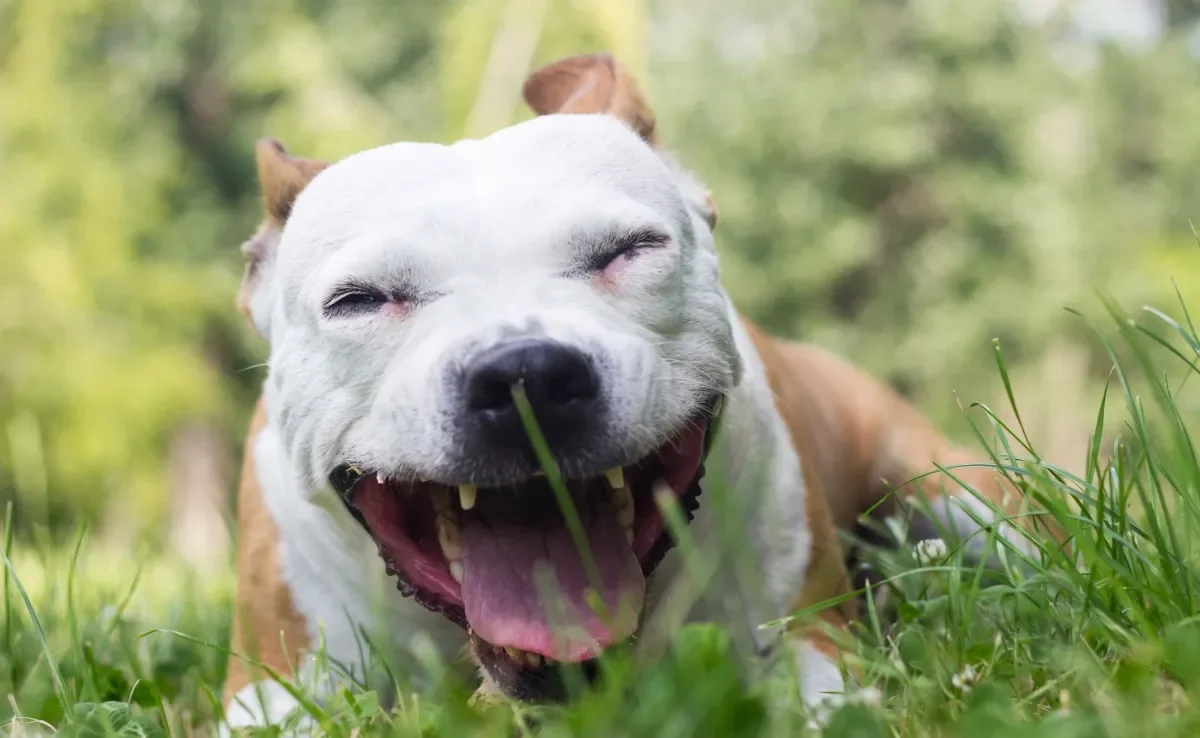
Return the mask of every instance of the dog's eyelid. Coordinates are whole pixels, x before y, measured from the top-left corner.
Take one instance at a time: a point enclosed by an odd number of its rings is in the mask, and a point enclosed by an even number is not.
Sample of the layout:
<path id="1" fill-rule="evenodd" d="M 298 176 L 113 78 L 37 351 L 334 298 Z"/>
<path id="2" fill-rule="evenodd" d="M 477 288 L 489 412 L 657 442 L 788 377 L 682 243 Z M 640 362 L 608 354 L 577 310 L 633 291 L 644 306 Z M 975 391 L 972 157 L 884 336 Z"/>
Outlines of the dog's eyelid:
<path id="1" fill-rule="evenodd" d="M 597 249 L 588 261 L 586 270 L 590 272 L 599 272 L 605 269 L 617 259 L 623 256 L 631 257 L 640 250 L 661 248 L 670 244 L 671 236 L 659 229 L 646 227 L 634 229 L 613 234 L 603 247 Z"/>
<path id="2" fill-rule="evenodd" d="M 625 242 L 636 243 L 640 245 L 665 245 L 670 242 L 671 238 L 667 233 L 655 228 L 641 228 L 622 235 L 620 241 Z"/>
<path id="3" fill-rule="evenodd" d="M 404 303 L 411 301 L 406 291 L 379 287 L 369 283 L 357 280 L 349 280 L 334 288 L 322 304 L 322 311 L 326 317 L 342 317 L 376 310 L 389 302 Z"/>

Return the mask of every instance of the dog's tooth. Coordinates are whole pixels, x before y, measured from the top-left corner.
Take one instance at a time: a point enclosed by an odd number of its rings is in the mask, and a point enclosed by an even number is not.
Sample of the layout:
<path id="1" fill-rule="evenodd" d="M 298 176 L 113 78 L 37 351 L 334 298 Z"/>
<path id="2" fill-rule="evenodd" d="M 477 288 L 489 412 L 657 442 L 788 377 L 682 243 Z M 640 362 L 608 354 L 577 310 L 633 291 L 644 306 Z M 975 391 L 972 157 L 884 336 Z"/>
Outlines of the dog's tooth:
<path id="1" fill-rule="evenodd" d="M 634 540 L 634 532 L 632 527 L 626 527 L 624 531 L 626 540 L 628 544 L 632 545 Z"/>
<path id="2" fill-rule="evenodd" d="M 382 472 L 378 472 L 376 476 L 377 482 L 381 485 L 386 484 L 386 477 Z"/>
<path id="3" fill-rule="evenodd" d="M 452 560 L 449 565 L 449 570 L 451 575 L 457 583 L 462 584 L 464 577 L 465 571 L 463 563 L 457 560 Z"/>
<path id="4" fill-rule="evenodd" d="M 526 662 L 530 667 L 535 669 L 540 668 L 543 664 L 543 657 L 539 654 L 531 652 L 526 652 L 525 657 Z"/>
<path id="5" fill-rule="evenodd" d="M 520 662 L 524 660 L 524 652 L 520 649 L 512 647 L 505 647 L 504 650 L 509 657 L 515 661 Z"/>
<path id="6" fill-rule="evenodd" d="M 623 473 L 623 468 L 619 466 L 608 470 L 604 473 L 610 485 L 613 490 L 618 490 L 625 487 L 625 483 Z"/>
<path id="7" fill-rule="evenodd" d="M 477 487 L 473 484 L 463 484 L 459 486 L 459 497 L 461 506 L 463 510 L 470 510 L 475 506 L 477 494 Z"/>
<path id="8" fill-rule="evenodd" d="M 655 480 L 652 486 L 652 493 L 657 498 L 664 497 L 671 499 L 675 497 L 675 493 L 673 489 L 666 480 L 660 478 Z"/>
<path id="9" fill-rule="evenodd" d="M 446 559 L 453 562 L 462 559 L 462 553 L 460 532 L 456 523 L 448 517 L 440 516 L 436 519 L 436 525 L 439 543 Z"/>

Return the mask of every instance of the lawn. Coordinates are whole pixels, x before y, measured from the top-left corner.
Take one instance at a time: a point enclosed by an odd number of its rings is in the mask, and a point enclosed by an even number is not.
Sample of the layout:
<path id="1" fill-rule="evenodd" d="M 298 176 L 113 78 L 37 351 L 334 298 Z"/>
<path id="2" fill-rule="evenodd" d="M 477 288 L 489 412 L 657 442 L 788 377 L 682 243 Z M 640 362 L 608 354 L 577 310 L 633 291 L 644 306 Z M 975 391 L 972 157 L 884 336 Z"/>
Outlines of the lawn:
<path id="1" fill-rule="evenodd" d="M 1052 517 L 1070 534 L 1074 556 L 1040 541 L 1040 554 L 1029 558 L 989 535 L 999 554 L 992 570 L 962 560 L 960 540 L 937 546 L 874 551 L 869 557 L 886 582 L 882 606 L 870 608 L 850 649 L 852 665 L 869 689 L 829 716 L 828 736 L 1200 736 L 1200 711 L 1192 704 L 1200 684 L 1200 559 L 1200 465 L 1196 448 L 1200 338 L 1182 302 L 1171 310 L 1127 316 L 1111 307 L 1094 324 L 1095 342 L 1115 363 L 1107 393 L 1096 398 L 1096 429 L 1082 473 L 1072 474 L 1040 458 L 1017 423 L 1004 424 L 986 408 L 972 408 L 981 445 L 1039 506 L 1035 513 Z M 73 547 L 16 541 L 6 532 L 8 558 L 0 652 L 1 718 L 24 735 L 207 735 L 217 713 L 226 656 L 230 576 L 227 571 L 201 577 L 156 552 L 117 553 L 82 532 Z M 697 625 L 680 632 L 666 658 L 645 666 L 618 652 L 606 661 L 600 683 L 567 707 L 466 706 L 471 687 L 447 677 L 436 684 L 413 685 L 399 672 L 392 692 L 353 691 L 310 709 L 331 736 L 474 736 L 793 736 L 807 729 L 791 674 L 745 679 L 721 630 Z M 1001 347 L 996 349 L 998 372 L 1008 385 Z M 1008 416 L 1020 418 L 1018 396 Z"/>

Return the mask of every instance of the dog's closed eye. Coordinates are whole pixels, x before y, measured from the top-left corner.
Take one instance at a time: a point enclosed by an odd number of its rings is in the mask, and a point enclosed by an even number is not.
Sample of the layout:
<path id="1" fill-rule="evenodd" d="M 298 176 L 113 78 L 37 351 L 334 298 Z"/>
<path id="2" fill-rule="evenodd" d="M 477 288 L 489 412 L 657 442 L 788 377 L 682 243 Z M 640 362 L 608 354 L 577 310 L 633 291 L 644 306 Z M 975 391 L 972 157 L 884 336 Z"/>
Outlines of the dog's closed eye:
<path id="1" fill-rule="evenodd" d="M 587 258 L 586 271 L 593 273 L 603 272 L 620 260 L 631 261 L 646 250 L 664 247 L 670 241 L 668 236 L 656 230 L 646 229 L 618 235 Z"/>
<path id="2" fill-rule="evenodd" d="M 351 317 L 376 312 L 389 303 L 405 304 L 409 301 L 405 296 L 392 296 L 377 288 L 364 283 L 350 282 L 337 287 L 323 303 L 323 312 L 326 318 L 338 318 Z"/>

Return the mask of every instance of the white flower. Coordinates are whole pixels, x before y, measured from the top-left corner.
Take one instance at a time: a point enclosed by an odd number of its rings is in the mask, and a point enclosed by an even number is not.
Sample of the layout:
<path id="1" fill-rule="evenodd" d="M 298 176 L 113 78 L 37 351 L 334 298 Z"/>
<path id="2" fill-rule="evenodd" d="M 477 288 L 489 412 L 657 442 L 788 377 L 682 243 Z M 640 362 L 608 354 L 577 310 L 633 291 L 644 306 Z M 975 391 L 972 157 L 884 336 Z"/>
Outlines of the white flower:
<path id="1" fill-rule="evenodd" d="M 915 546 L 915 554 L 919 564 L 923 566 L 928 566 L 939 562 L 946 558 L 948 554 L 948 548 L 944 540 L 939 538 L 919 541 Z"/>
<path id="2" fill-rule="evenodd" d="M 853 695 L 853 701 L 868 707 L 879 707 L 882 703 L 883 699 L 882 694 L 878 688 L 874 687 L 865 687 Z"/>
<path id="3" fill-rule="evenodd" d="M 956 689 L 965 694 L 971 692 L 978 677 L 976 670 L 971 665 L 966 665 L 960 672 L 952 676 L 951 683 Z"/>

